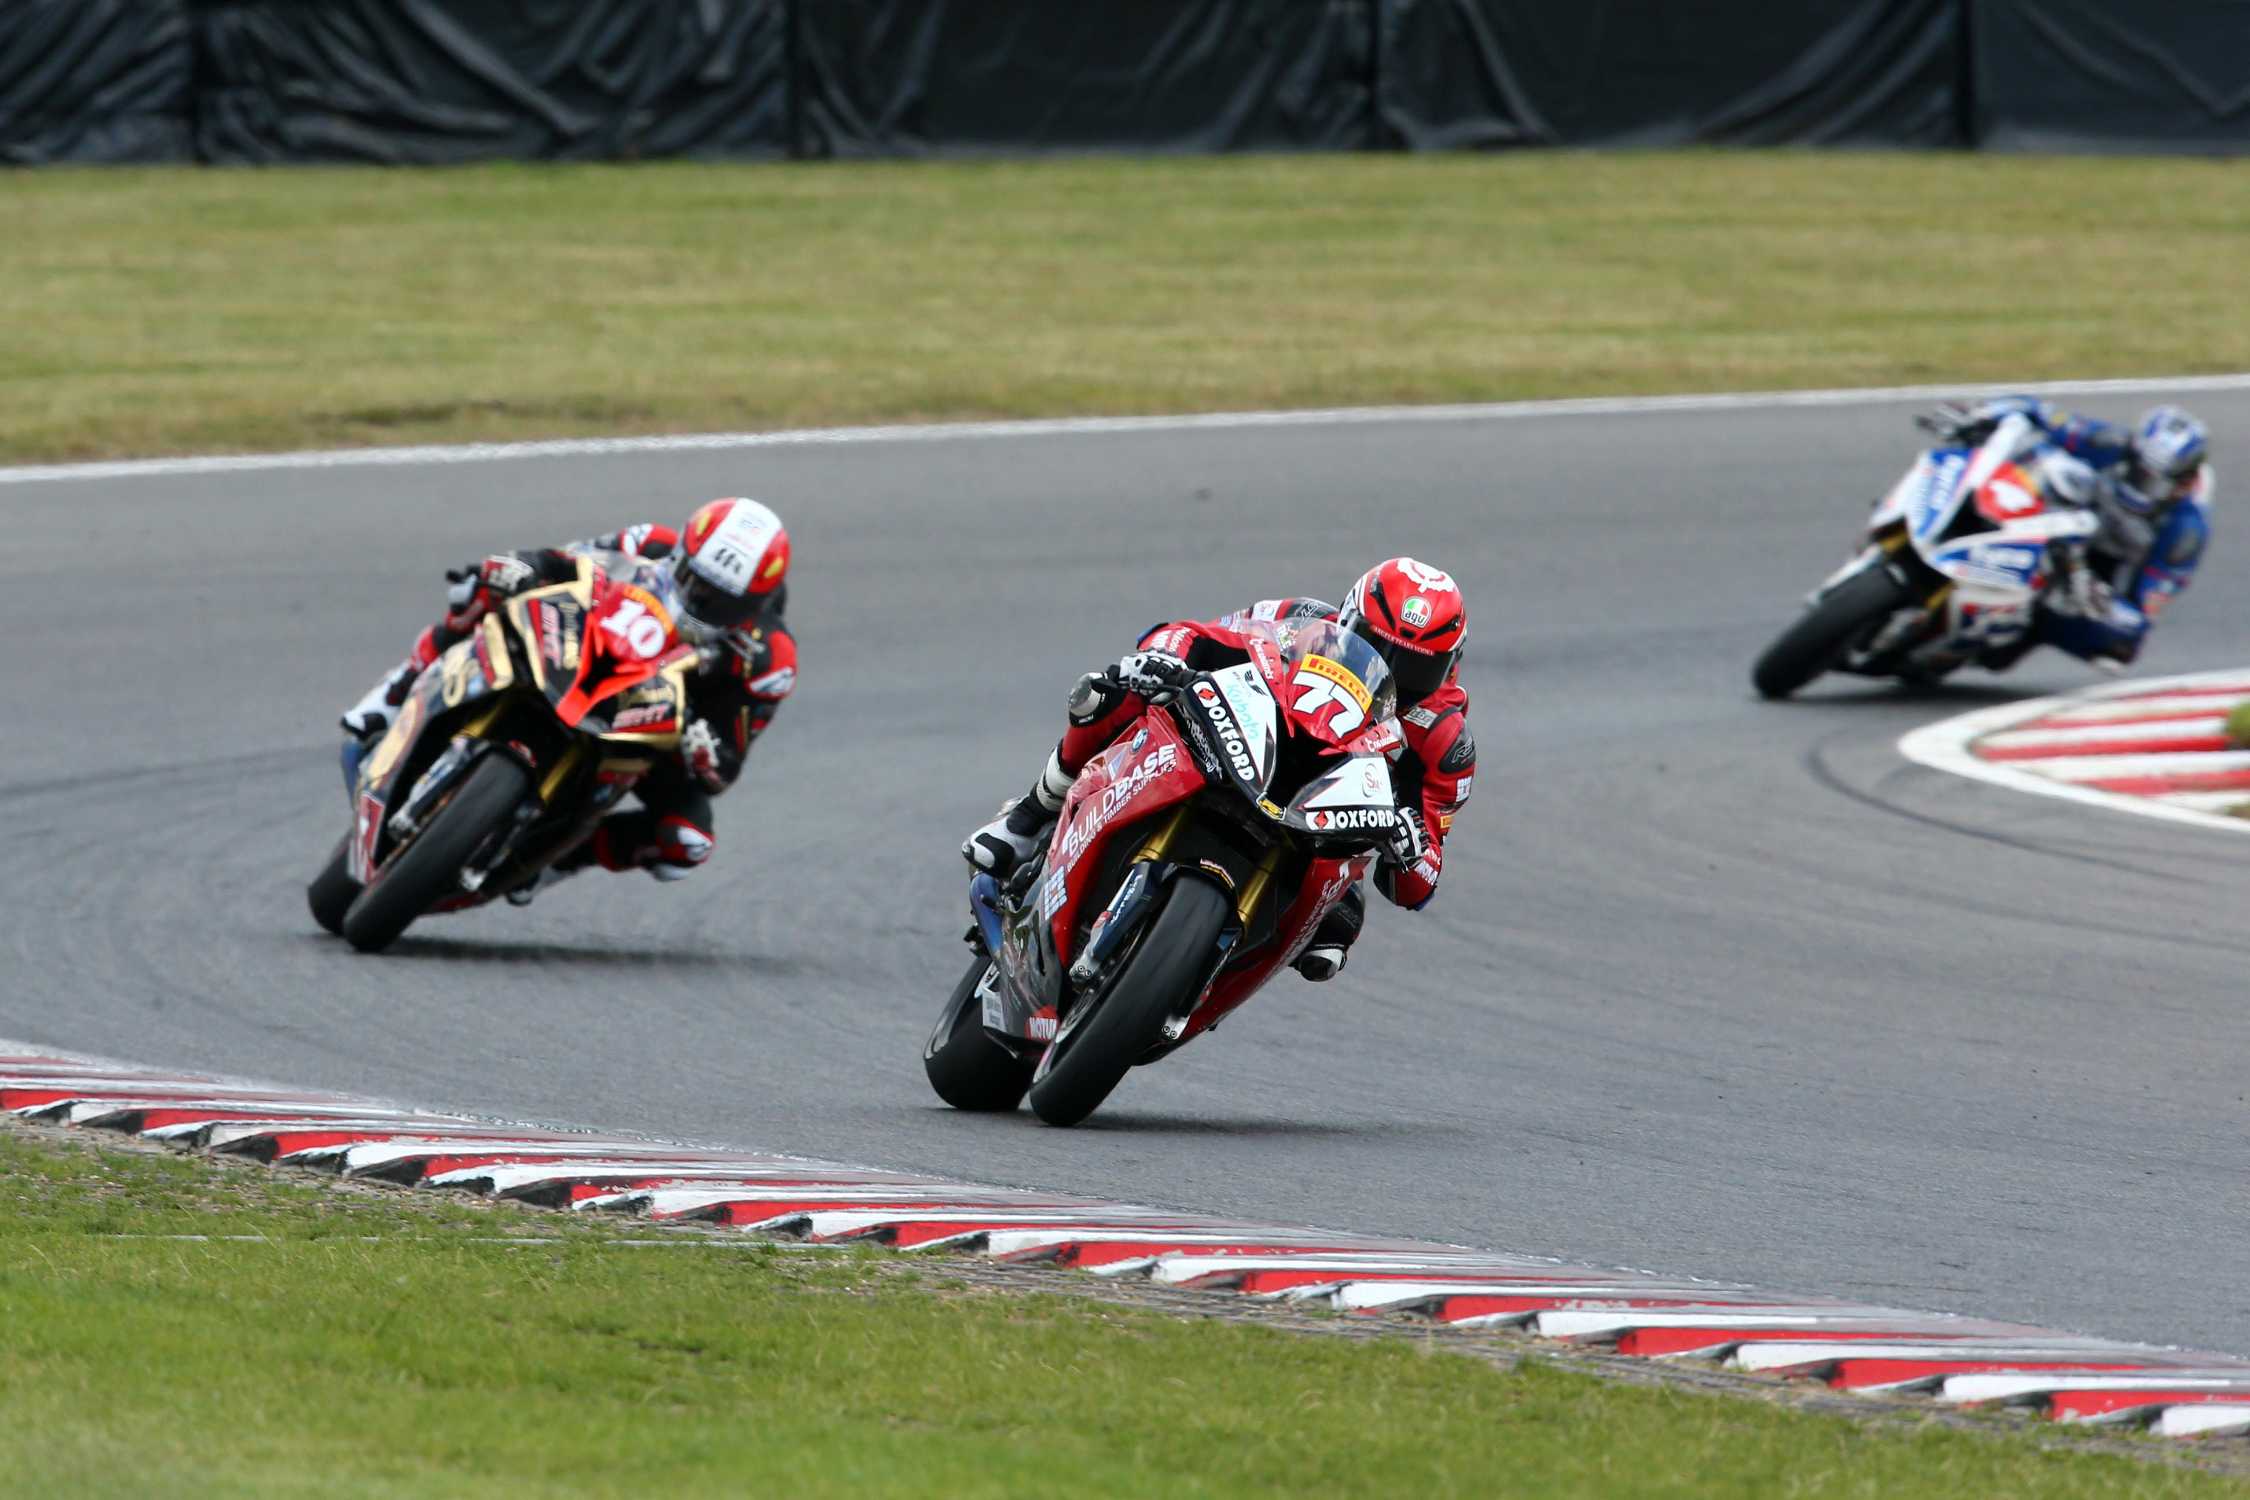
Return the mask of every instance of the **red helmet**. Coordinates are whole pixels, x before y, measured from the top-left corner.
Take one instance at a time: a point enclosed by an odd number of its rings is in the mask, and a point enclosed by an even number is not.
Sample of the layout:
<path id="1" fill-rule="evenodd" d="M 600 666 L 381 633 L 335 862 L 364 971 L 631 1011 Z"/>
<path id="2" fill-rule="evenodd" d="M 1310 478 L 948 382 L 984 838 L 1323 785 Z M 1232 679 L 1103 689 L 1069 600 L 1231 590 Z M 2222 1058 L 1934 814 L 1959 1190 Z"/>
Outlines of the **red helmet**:
<path id="1" fill-rule="evenodd" d="M 1444 685 L 1456 666 L 1466 631 L 1465 605 L 1459 587 L 1447 573 L 1410 558 L 1397 556 L 1375 566 L 1355 582 L 1341 606 L 1339 622 L 1367 640 L 1392 669 L 1402 707 L 1424 700 Z"/>
<path id="2" fill-rule="evenodd" d="M 682 633 L 692 639 L 707 640 L 748 624 L 773 598 L 785 579 L 790 555 L 790 540 L 778 516 L 767 506 L 744 497 L 710 501 L 696 510 L 685 525 L 673 565 L 683 613 Z"/>

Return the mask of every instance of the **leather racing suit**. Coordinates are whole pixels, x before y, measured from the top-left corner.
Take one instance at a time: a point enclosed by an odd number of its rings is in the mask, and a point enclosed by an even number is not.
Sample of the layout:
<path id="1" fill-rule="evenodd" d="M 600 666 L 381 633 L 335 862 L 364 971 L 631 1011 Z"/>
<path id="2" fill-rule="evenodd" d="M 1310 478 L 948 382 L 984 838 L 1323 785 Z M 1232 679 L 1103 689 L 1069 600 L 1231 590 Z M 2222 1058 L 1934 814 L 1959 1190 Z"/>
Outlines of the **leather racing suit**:
<path id="1" fill-rule="evenodd" d="M 1471 792 L 1476 750 L 1467 720 L 1468 696 L 1454 673 L 1436 691 L 1417 703 L 1400 705 L 1398 717 L 1405 743 L 1390 752 L 1394 793 L 1400 807 L 1419 810 L 1427 835 L 1420 856 L 1406 866 L 1379 858 L 1374 874 L 1375 886 L 1393 904 L 1415 911 L 1433 899 L 1442 873 L 1445 841 Z M 1240 624 L 1250 621 L 1335 620 L 1339 610 L 1325 602 L 1307 597 L 1266 600 L 1209 622 L 1182 621 L 1159 625 L 1141 636 L 1137 649 L 1179 657 L 1194 671 L 1210 671 L 1250 659 Z M 1072 779 L 1147 709 L 1146 699 L 1127 691 L 1082 723 L 1075 715 L 1056 748 L 1055 761 L 1063 775 Z M 1325 919 L 1307 949 L 1337 949 L 1336 968 L 1357 937 L 1364 918 L 1364 896 L 1356 885 Z"/>
<path id="2" fill-rule="evenodd" d="M 640 807 L 613 812 L 600 821 L 592 835 L 553 864 L 557 875 L 595 864 L 611 872 L 646 868 L 657 880 L 680 880 L 710 858 L 715 846 L 712 798 L 738 780 L 750 749 L 796 684 L 797 645 L 782 621 L 787 589 L 784 583 L 756 620 L 721 637 L 721 649 L 690 676 L 689 733 L 678 757 L 659 761 L 632 789 Z M 417 637 L 396 691 L 400 697 L 419 671 L 476 628 L 497 599 L 576 577 L 579 554 L 609 552 L 662 560 L 678 546 L 678 532 L 669 526 L 645 523 L 563 546 L 512 553 L 525 571 L 512 570 L 503 584 L 475 572 L 459 578 L 448 613 Z M 699 736 L 697 721 L 709 728 Z"/>
<path id="3" fill-rule="evenodd" d="M 2033 421 L 2049 439 L 2043 471 L 2047 492 L 2062 502 L 2092 510 L 2101 528 L 2087 547 L 2085 562 L 2099 585 L 2082 603 L 2055 589 L 2040 604 L 2033 630 L 2021 641 L 1987 657 L 1984 666 L 2007 666 L 2037 644 L 2050 644 L 2096 665 L 2120 665 L 2134 661 L 2158 615 L 2190 584 L 2209 538 L 2213 472 L 2205 463 L 2182 495 L 2161 507 L 2130 503 L 2131 428 L 2063 411 L 2048 402 L 2027 396 L 1985 401 L 1974 413 L 1979 426 L 2018 412 Z"/>

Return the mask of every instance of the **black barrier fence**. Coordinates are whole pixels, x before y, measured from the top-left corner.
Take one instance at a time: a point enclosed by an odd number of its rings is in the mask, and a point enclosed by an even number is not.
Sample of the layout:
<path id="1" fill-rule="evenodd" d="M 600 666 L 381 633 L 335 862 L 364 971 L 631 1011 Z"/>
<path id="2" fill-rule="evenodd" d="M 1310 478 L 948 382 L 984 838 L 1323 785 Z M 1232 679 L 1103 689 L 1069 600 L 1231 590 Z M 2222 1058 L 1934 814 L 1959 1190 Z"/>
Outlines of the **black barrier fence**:
<path id="1" fill-rule="evenodd" d="M 1796 144 L 2063 150 L 2234 151 L 2250 147 L 2250 0 L 1125 0 L 0 0 L 0 162 L 456 162 L 490 158 L 845 157 L 1062 151 L 1431 150 L 1546 145 Z"/>

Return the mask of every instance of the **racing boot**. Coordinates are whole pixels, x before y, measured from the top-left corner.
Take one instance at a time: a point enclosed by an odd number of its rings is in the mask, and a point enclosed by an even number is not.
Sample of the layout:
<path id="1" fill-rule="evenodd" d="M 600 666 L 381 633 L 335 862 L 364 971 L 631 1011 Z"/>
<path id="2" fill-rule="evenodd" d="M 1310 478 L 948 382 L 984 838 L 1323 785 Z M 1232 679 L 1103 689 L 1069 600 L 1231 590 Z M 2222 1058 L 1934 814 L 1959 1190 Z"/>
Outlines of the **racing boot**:
<path id="1" fill-rule="evenodd" d="M 388 729 L 393 718 L 422 669 L 422 664 L 411 656 L 388 673 L 355 704 L 340 716 L 340 725 L 346 734 L 364 743 L 370 743 Z"/>
<path id="2" fill-rule="evenodd" d="M 1063 770 L 1058 753 L 1051 753 L 1048 763 L 1027 794 L 1006 804 L 998 818 L 973 833 L 961 848 L 964 856 L 972 865 L 1004 881 L 1037 853 L 1042 840 L 1056 822 L 1075 777 Z"/>
<path id="3" fill-rule="evenodd" d="M 1348 958 L 1349 949 L 1358 937 L 1364 921 L 1365 902 L 1361 886 L 1355 883 L 1323 918 L 1307 946 L 1292 963 L 1301 975 L 1312 982 L 1325 982 L 1341 972 Z"/>

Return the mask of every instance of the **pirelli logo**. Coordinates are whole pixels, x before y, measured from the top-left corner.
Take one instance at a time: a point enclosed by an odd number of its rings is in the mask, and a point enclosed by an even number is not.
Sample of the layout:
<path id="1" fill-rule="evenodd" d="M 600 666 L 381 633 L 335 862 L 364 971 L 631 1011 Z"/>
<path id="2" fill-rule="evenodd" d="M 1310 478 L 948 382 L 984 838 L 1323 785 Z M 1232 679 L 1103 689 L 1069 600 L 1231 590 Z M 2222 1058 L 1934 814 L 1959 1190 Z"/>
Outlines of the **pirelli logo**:
<path id="1" fill-rule="evenodd" d="M 1309 654 L 1297 663 L 1299 675 L 1309 673 L 1334 684 L 1350 696 L 1364 716 L 1371 706 L 1371 694 L 1358 675 L 1346 667 L 1328 658 Z"/>

